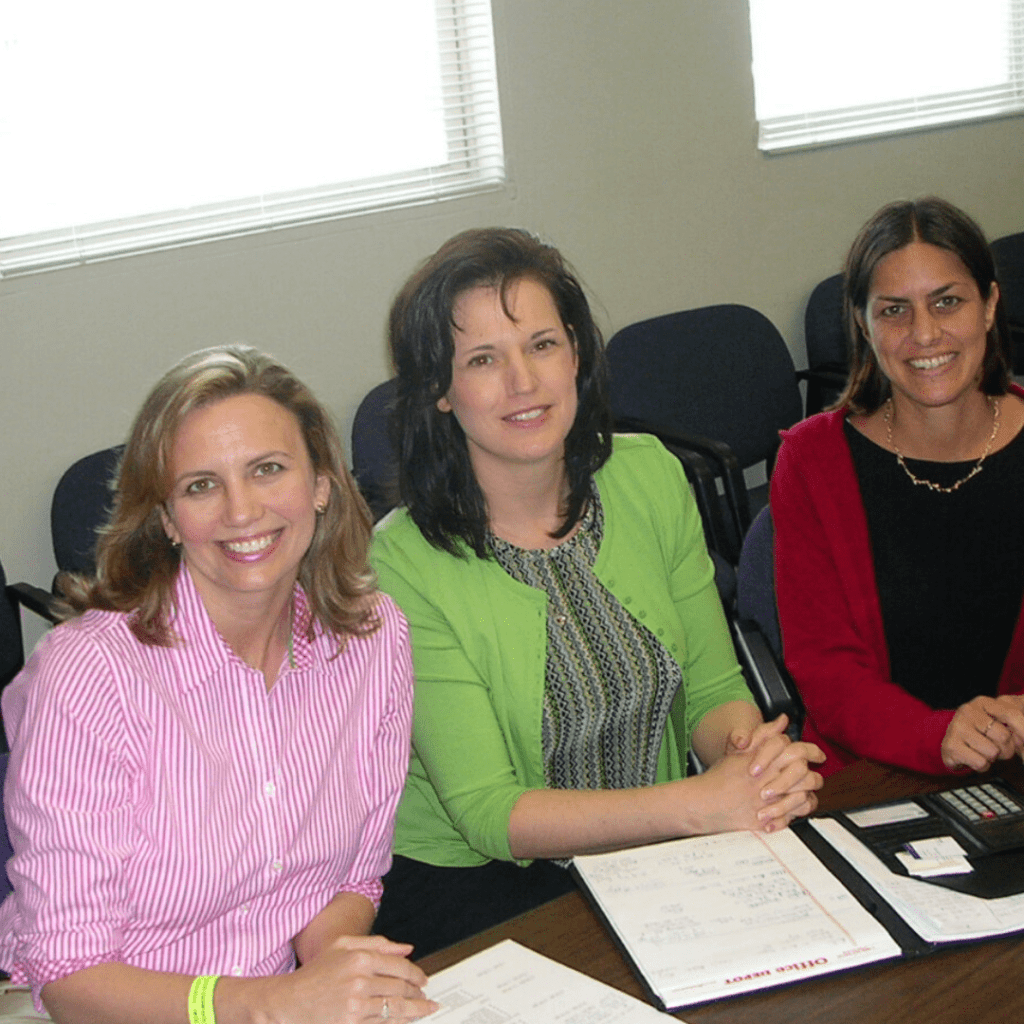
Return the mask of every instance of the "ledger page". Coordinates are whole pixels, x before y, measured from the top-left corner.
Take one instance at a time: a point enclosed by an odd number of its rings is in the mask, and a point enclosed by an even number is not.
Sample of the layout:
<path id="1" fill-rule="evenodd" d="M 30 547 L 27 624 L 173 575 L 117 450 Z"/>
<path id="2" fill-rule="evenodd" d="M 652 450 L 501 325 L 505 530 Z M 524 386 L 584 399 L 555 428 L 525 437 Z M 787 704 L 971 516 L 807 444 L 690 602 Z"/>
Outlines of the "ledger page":
<path id="1" fill-rule="evenodd" d="M 618 852 L 575 858 L 578 871 L 650 987 L 670 1007 L 682 1007 L 728 995 L 738 994 L 901 955 L 900 946 L 789 829 L 774 833 L 735 832 L 680 840 Z"/>
<path id="2" fill-rule="evenodd" d="M 510 940 L 506 940 L 430 977 L 426 990 L 427 996 L 441 1004 L 441 1009 L 425 1019 L 435 1024 L 663 1024 L 672 1019 L 629 995 L 530 950 Z"/>

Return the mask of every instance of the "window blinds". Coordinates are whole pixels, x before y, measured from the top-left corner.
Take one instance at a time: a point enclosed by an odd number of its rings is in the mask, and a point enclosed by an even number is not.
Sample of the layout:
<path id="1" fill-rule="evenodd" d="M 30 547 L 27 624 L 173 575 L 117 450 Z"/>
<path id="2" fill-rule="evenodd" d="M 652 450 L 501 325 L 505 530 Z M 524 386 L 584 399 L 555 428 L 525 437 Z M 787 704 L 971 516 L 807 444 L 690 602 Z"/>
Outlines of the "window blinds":
<path id="1" fill-rule="evenodd" d="M 448 198 L 497 187 L 505 178 L 489 0 L 379 0 L 370 6 L 355 0 L 295 0 L 284 8 L 259 0 L 182 0 L 173 8 L 124 0 L 20 0 L 33 11 L 32 18 L 9 17 L 0 29 L 0 94 L 14 99 L 0 111 L 0 277 Z M 128 194 L 143 207 L 120 216 L 81 216 L 79 209 L 115 210 Z M 114 46 L 90 56 L 88 32 L 117 30 Z M 171 22 L 139 21 L 141 10 L 158 11 Z M 30 195 L 39 200 L 35 224 L 26 205 Z M 33 106 L 33 92 L 47 101 Z M 14 14 L 17 2 L 0 7 Z"/>
<path id="2" fill-rule="evenodd" d="M 760 150 L 777 152 L 1024 112 L 1024 0 L 975 0 L 967 6 L 956 0 L 862 0 L 855 7 L 818 0 L 750 0 L 758 142 Z"/>

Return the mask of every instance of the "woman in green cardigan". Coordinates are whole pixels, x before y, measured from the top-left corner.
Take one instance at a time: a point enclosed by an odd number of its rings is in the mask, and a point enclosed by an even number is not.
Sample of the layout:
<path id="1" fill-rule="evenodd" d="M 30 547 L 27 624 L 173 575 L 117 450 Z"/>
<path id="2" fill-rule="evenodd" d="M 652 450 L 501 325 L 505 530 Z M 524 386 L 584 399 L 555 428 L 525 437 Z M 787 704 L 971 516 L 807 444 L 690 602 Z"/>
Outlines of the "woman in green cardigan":
<path id="1" fill-rule="evenodd" d="M 407 283 L 390 312 L 390 343 L 399 379 L 395 411 L 403 505 L 378 528 L 371 557 L 383 590 L 397 599 L 411 625 L 416 677 L 414 752 L 397 822 L 394 866 L 387 879 L 377 929 L 424 954 L 572 888 L 560 861 L 584 853 L 731 829 L 775 830 L 815 808 L 820 776 L 809 766 L 823 757 L 814 745 L 788 742 L 785 718 L 764 724 L 742 680 L 716 590 L 696 508 L 678 462 L 650 436 L 612 437 L 602 343 L 582 289 L 557 251 L 520 230 L 470 230 L 448 241 Z M 687 779 L 685 758 L 692 747 L 709 771 Z"/>

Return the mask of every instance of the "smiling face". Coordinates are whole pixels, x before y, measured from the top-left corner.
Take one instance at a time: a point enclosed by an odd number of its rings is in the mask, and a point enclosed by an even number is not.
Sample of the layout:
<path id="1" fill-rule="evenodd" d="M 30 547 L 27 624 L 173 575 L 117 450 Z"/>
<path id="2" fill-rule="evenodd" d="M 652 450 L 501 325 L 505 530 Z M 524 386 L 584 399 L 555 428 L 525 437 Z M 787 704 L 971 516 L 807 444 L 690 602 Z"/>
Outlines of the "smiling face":
<path id="1" fill-rule="evenodd" d="M 891 383 L 894 401 L 909 400 L 923 407 L 940 407 L 960 400 L 978 390 L 987 343 L 986 333 L 993 324 L 999 289 L 993 281 L 988 299 L 983 298 L 972 275 L 957 255 L 943 248 L 916 241 L 888 254 L 878 265 L 873 275 L 865 310 L 857 313 L 857 319 L 876 356 L 879 367 Z"/>
<path id="2" fill-rule="evenodd" d="M 577 410 L 575 347 L 547 288 L 529 277 L 510 284 L 506 300 L 511 317 L 504 312 L 499 291 L 492 287 L 476 287 L 461 295 L 456 304 L 452 381 L 447 394 L 436 402 L 441 412 L 454 414 L 466 436 L 471 462 L 482 487 L 485 480 L 516 466 L 548 465 L 554 473 L 563 472 L 564 442 L 574 422 Z"/>
<path id="3" fill-rule="evenodd" d="M 203 406 L 189 413 L 178 428 L 169 455 L 170 492 L 162 519 L 169 539 L 182 545 L 183 558 L 215 623 L 219 611 L 251 606 L 252 599 L 272 601 L 290 596 L 302 558 L 310 546 L 316 523 L 315 505 L 327 503 L 330 488 L 328 478 L 315 474 L 297 417 L 272 399 L 256 394 L 241 394 Z"/>

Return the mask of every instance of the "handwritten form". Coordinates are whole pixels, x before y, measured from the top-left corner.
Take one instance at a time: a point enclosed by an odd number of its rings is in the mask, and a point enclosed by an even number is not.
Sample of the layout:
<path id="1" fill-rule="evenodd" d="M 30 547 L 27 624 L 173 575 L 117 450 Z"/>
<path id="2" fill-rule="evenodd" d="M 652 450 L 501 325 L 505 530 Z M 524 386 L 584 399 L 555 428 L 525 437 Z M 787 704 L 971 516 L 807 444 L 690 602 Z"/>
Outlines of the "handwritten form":
<path id="1" fill-rule="evenodd" d="M 426 989 L 428 997 L 440 1003 L 442 1008 L 427 1018 L 433 1024 L 661 1024 L 672 1019 L 632 997 L 530 950 L 509 939 L 431 976 Z"/>
<path id="2" fill-rule="evenodd" d="M 574 864 L 650 988 L 667 1007 L 675 1008 L 902 955 L 899 945 L 792 833 L 785 830 L 769 834 L 737 832 L 681 840 L 612 853 L 577 857 Z"/>
<path id="3" fill-rule="evenodd" d="M 852 864 L 920 937 L 929 942 L 947 942 L 996 936 L 1024 930 L 1024 894 L 992 899 L 986 899 L 959 892 L 894 873 L 863 844 L 836 821 L 827 818 L 811 819 L 811 824 Z"/>

